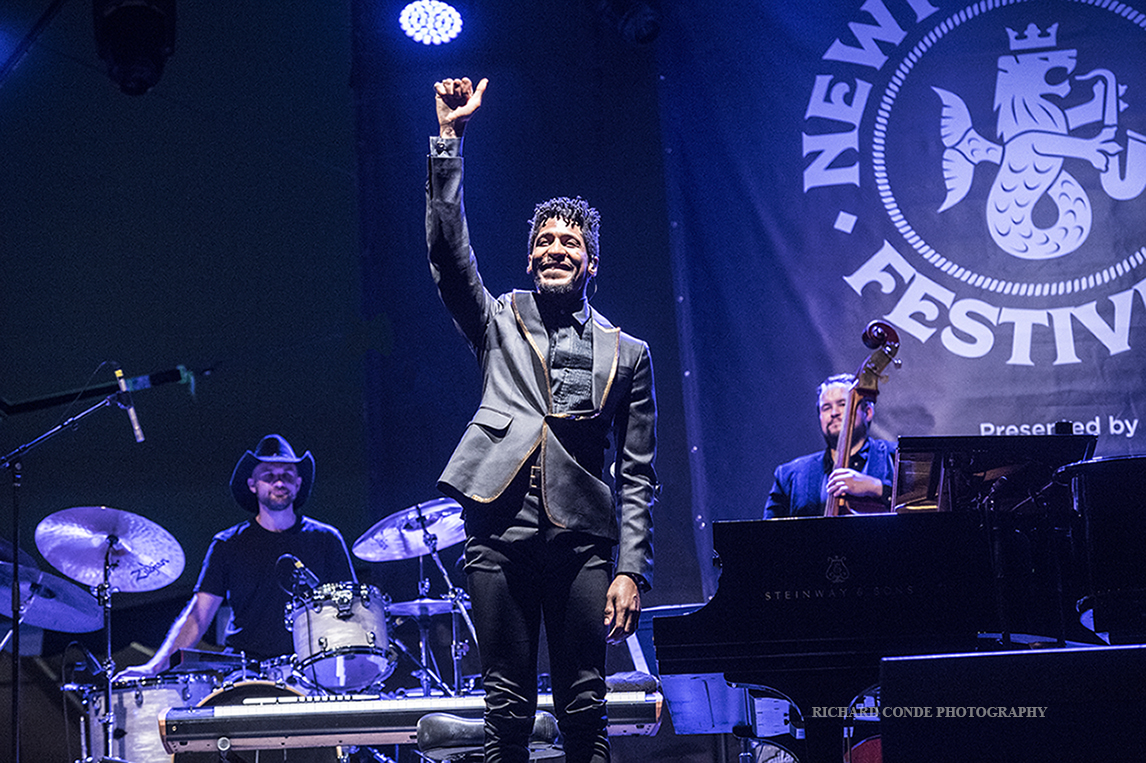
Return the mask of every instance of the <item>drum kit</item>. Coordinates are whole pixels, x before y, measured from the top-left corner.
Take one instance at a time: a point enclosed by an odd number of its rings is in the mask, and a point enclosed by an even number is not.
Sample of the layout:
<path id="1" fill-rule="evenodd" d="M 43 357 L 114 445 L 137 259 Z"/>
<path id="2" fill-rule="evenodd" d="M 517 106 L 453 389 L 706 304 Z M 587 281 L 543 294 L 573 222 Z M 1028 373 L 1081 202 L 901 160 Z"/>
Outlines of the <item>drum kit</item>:
<path id="1" fill-rule="evenodd" d="M 419 598 L 394 603 L 374 586 L 351 582 L 296 586 L 284 614 L 286 628 L 292 632 L 295 654 L 255 664 L 242 656 L 186 651 L 186 658 L 172 660 L 172 670 L 153 678 L 117 681 L 111 652 L 112 592 L 153 592 L 175 581 L 183 573 L 185 558 L 179 542 L 158 524 L 137 514 L 104 506 L 80 506 L 52 513 L 37 525 L 34 540 L 43 557 L 68 579 L 40 570 L 34 557 L 0 539 L 0 613 L 26 624 L 60 632 L 87 633 L 103 628 L 107 651 L 101 665 L 93 656 L 88 669 L 98 684 L 64 684 L 63 690 L 77 695 L 87 711 L 81 716 L 82 761 L 169 763 L 173 759 L 163 748 L 156 719 L 159 713 L 170 707 L 206 707 L 243 701 L 251 696 L 342 694 L 379 690 L 394 671 L 400 653 L 416 664 L 422 697 L 437 693 L 449 696 L 463 693 L 460 661 L 469 648 L 461 624 L 477 645 L 466 593 L 454 586 L 437 552 L 465 539 L 459 504 L 440 498 L 402 510 L 376 523 L 351 546 L 355 557 L 371 563 L 429 557 L 444 578 L 447 594 L 442 598 L 429 598 L 429 580 L 419 581 Z M 430 619 L 451 613 L 454 687 L 447 685 L 438 673 L 430 647 Z M 415 655 L 387 631 L 394 619 L 412 619 L 419 627 L 420 649 Z M 14 615 L 15 586 L 19 586 L 19 609 Z"/>

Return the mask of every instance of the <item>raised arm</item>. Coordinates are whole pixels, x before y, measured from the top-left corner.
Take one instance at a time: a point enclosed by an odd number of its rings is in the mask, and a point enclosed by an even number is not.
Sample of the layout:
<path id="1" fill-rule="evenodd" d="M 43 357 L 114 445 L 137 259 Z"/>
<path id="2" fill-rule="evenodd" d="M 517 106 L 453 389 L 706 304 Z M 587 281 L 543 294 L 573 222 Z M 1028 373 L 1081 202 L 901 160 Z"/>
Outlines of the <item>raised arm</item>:
<path id="1" fill-rule="evenodd" d="M 426 194 L 426 229 L 430 269 L 442 299 L 460 330 L 476 353 L 480 353 L 487 319 L 496 306 L 496 300 L 484 287 L 470 246 L 463 199 L 463 165 L 461 155 L 461 136 L 467 123 L 479 106 L 488 81 L 483 78 L 475 89 L 468 78 L 442 80 L 434 84 L 439 136 L 431 138 Z"/>
<path id="2" fill-rule="evenodd" d="M 434 83 L 436 109 L 439 125 L 439 136 L 443 138 L 462 138 L 466 123 L 481 106 L 482 96 L 488 84 L 488 79 L 482 78 L 475 89 L 470 79 L 468 77 L 457 79 L 447 79 Z"/>

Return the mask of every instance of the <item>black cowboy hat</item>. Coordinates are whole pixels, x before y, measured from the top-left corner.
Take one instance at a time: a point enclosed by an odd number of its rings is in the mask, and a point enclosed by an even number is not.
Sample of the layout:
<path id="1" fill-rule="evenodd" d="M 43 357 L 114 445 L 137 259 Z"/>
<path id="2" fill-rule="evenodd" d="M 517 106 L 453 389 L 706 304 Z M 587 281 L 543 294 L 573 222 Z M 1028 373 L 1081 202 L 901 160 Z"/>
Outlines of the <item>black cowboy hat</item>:
<path id="1" fill-rule="evenodd" d="M 230 482 L 231 493 L 237 503 L 244 509 L 253 513 L 258 513 L 257 497 L 250 489 L 247 482 L 252 475 L 254 468 L 260 463 L 288 463 L 296 465 L 301 479 L 301 484 L 292 506 L 297 511 L 305 502 L 313 484 L 315 469 L 315 462 L 309 450 L 298 458 L 288 442 L 281 435 L 269 434 L 261 439 L 253 452 L 249 450 L 245 452 L 234 469 Z"/>

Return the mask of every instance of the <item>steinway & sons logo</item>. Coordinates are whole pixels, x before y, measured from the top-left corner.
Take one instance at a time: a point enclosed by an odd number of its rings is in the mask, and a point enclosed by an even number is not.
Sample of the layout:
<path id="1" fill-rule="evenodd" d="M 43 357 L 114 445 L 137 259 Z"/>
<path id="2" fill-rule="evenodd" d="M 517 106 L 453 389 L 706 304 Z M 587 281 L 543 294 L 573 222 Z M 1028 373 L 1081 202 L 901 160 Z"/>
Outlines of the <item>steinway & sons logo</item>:
<path id="1" fill-rule="evenodd" d="M 763 599 L 767 602 L 837 599 L 887 598 L 914 595 L 918 588 L 912 583 L 889 585 L 872 584 L 844 585 L 851 577 L 851 572 L 846 564 L 846 557 L 842 555 L 827 556 L 824 579 L 833 585 L 828 586 L 818 585 L 795 589 L 779 590 L 763 590 Z"/>
<path id="2" fill-rule="evenodd" d="M 822 55 L 829 72 L 816 76 L 806 114 L 803 139 L 805 195 L 826 188 L 854 187 L 860 193 L 853 209 L 832 209 L 824 222 L 849 235 L 860 222 L 884 241 L 843 280 L 889 322 L 921 342 L 937 341 L 950 353 L 967 359 L 994 357 L 1019 366 L 1081 363 L 1080 353 L 1098 343 L 1111 355 L 1131 350 L 1133 314 L 1146 308 L 1146 62 L 1146 16 L 1124 3 L 1111 0 L 989 0 L 942 10 L 927 0 L 866 0 L 856 13 L 860 16 Z"/>

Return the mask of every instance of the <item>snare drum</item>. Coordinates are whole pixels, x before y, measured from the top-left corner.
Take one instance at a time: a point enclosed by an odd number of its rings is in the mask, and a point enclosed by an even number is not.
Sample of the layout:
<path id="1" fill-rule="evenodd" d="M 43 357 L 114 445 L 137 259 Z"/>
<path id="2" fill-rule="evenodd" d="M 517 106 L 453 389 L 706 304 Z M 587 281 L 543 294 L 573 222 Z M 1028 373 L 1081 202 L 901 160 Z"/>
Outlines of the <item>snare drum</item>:
<path id="1" fill-rule="evenodd" d="M 306 678 L 331 691 L 348 691 L 359 690 L 388 677 L 394 670 L 395 657 L 388 648 L 386 600 L 374 586 L 347 582 L 320 585 L 305 596 L 297 596 L 286 608 L 286 626 L 292 633 L 299 669 Z"/>
<path id="2" fill-rule="evenodd" d="M 174 754 L 174 763 L 256 763 L 336 763 L 338 756 L 335 748 L 290 748 L 276 747 L 262 750 L 229 749 L 224 752 L 182 752 Z M 296 698 L 307 696 L 303 691 L 274 682 L 262 680 L 251 680 L 224 685 L 203 699 L 196 707 L 230 707 L 271 702 L 278 698 Z"/>
<path id="3" fill-rule="evenodd" d="M 172 757 L 165 750 L 159 733 L 158 716 L 163 710 L 174 707 L 194 707 L 218 687 L 215 676 L 210 674 L 181 674 L 113 683 L 111 694 L 111 736 L 110 757 L 135 763 L 170 763 Z M 107 696 L 101 691 L 96 696 L 89 711 L 90 748 L 97 761 L 104 755 L 104 727 L 101 722 L 105 716 L 104 707 Z"/>

